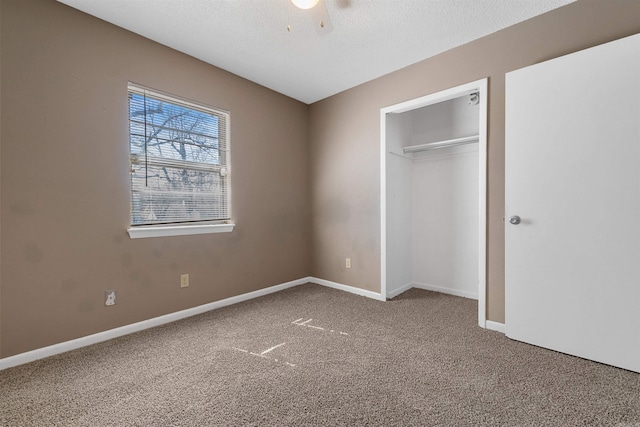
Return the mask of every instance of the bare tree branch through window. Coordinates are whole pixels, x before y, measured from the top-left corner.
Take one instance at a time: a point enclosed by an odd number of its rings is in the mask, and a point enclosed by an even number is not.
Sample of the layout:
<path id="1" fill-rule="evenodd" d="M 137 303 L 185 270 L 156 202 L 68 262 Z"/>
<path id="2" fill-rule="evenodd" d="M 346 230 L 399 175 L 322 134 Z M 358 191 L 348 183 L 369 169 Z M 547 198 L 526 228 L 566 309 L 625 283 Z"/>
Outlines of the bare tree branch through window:
<path id="1" fill-rule="evenodd" d="M 206 221 L 223 221 L 230 220 L 227 128 L 228 124 L 228 113 L 175 98 L 130 84 L 129 89 L 129 123 L 131 166 L 131 225 L 141 225 Z"/>

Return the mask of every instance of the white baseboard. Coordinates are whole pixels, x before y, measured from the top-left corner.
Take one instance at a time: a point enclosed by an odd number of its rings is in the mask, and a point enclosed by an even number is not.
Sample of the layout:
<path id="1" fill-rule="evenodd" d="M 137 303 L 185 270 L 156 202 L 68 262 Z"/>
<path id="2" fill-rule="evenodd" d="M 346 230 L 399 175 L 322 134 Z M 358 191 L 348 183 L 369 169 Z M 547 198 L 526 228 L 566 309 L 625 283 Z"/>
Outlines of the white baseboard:
<path id="1" fill-rule="evenodd" d="M 334 282 L 326 280 L 313 277 L 307 277 L 309 282 L 332 288 L 359 295 L 381 301 L 386 301 L 385 297 L 379 293 L 374 292 L 355 287 Z"/>
<path id="2" fill-rule="evenodd" d="M 161 316 L 98 333 L 45 347 L 31 351 L 0 359 L 0 370 L 16 366 L 87 346 L 151 328 L 186 318 L 220 308 L 266 295 L 313 281 L 310 277 L 296 280 L 210 303 Z"/>
<path id="3" fill-rule="evenodd" d="M 505 334 L 505 325 L 506 324 L 488 320 L 486 322 L 486 329 L 498 332 Z"/>
<path id="4" fill-rule="evenodd" d="M 459 290 L 433 285 L 422 283 L 417 283 L 412 283 L 412 287 L 420 289 L 438 292 L 452 295 L 471 299 L 478 300 L 478 296 L 476 292 L 471 292 Z"/>
<path id="5" fill-rule="evenodd" d="M 408 290 L 414 287 L 414 284 L 410 282 L 404 285 L 397 289 L 390 291 L 387 292 L 387 298 L 390 299 L 394 298 L 399 295 Z"/>
<path id="6" fill-rule="evenodd" d="M 378 293 L 339 283 L 313 277 L 307 277 L 210 303 L 161 316 L 113 329 L 23 353 L 0 359 L 0 370 L 9 368 L 98 343 L 193 316 L 234 304 L 263 296 L 307 283 L 313 283 L 381 301 L 386 301 L 386 297 Z M 468 298 L 474 298 L 471 296 L 454 293 L 449 289 L 421 284 L 411 283 L 393 292 L 394 296 L 399 294 L 413 287 L 447 293 Z M 504 325 L 494 322 L 487 321 L 487 328 L 504 333 Z"/>

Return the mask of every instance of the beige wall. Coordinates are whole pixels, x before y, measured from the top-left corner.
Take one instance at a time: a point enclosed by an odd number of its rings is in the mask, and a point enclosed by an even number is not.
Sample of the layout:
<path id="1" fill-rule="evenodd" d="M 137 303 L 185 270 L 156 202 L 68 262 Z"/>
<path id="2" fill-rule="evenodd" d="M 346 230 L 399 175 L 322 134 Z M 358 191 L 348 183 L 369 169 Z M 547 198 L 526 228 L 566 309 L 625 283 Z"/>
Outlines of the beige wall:
<path id="1" fill-rule="evenodd" d="M 0 358 L 308 276 L 310 272 L 310 206 L 308 163 L 309 106 L 50 0 L 1 0 L 1 22 L 1 207 Z M 237 226 L 233 233 L 131 240 L 125 231 L 129 223 L 127 81 L 134 82 L 231 111 L 233 211 Z M 104 308 L 104 290 L 118 289 L 118 305 Z M 180 289 L 180 273 L 190 273 L 190 288 Z"/>
<path id="2" fill-rule="evenodd" d="M 378 292 L 380 280 L 379 108 L 489 76 L 488 315 L 492 321 L 504 320 L 504 257 L 503 234 L 504 174 L 504 76 L 506 72 L 640 31 L 640 0 L 583 0 L 332 97 L 310 107 L 50 0 L 0 0 L 0 255 L 0 358 L 299 278 L 313 276 Z M 229 234 L 130 240 L 125 231 L 129 220 L 127 101 L 125 88 L 130 81 L 232 111 L 233 209 L 238 228 Z M 119 290 L 118 306 L 103 307 L 105 288 Z M 179 274 L 191 273 L 191 287 L 179 289 Z M 352 257 L 353 269 L 344 268 L 344 257 Z"/>
<path id="3" fill-rule="evenodd" d="M 499 322 L 504 322 L 504 233 L 503 225 L 504 203 L 504 85 L 506 72 L 629 35 L 640 32 L 640 0 L 582 0 L 548 13 L 316 103 L 311 106 L 311 158 L 313 257 L 312 276 L 378 292 L 380 284 L 380 233 L 379 112 L 380 108 L 489 76 L 488 206 L 488 292 L 487 299 L 488 319 Z M 344 266 L 344 257 L 353 257 L 353 268 L 349 271 Z"/>

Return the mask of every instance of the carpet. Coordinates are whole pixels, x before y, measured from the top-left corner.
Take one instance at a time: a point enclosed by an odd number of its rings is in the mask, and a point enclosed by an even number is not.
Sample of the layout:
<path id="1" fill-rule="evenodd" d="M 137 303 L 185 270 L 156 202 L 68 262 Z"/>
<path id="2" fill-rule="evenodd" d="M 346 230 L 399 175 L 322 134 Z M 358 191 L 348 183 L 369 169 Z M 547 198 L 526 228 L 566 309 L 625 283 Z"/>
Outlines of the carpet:
<path id="1" fill-rule="evenodd" d="M 601 426 L 640 427 L 640 378 L 639 374 L 513 341 L 501 334 L 477 327 L 477 301 L 413 288 L 386 303 L 316 285 L 307 284 L 141 332 L 24 365 L 0 371 L 0 426 L 483 426 Z"/>

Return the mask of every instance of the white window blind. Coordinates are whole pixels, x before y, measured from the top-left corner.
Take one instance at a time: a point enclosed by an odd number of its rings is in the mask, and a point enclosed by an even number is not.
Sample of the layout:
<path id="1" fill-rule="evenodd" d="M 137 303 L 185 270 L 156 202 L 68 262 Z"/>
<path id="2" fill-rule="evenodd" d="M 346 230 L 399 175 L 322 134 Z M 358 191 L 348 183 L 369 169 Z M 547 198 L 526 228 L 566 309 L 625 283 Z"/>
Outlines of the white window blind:
<path id="1" fill-rule="evenodd" d="M 203 222 L 225 222 L 230 220 L 230 193 L 228 132 L 229 116 L 227 112 L 182 100 L 130 83 L 128 89 L 131 179 L 131 225 L 146 225 Z"/>

